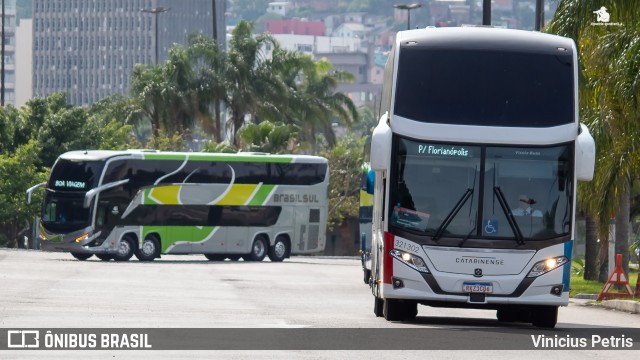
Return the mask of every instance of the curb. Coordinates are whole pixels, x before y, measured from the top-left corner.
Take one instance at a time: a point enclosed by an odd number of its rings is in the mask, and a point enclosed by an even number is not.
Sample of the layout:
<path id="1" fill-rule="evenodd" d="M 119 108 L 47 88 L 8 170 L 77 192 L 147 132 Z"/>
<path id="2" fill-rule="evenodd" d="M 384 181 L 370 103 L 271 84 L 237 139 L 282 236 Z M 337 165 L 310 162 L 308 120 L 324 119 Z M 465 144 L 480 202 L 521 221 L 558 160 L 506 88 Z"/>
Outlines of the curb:
<path id="1" fill-rule="evenodd" d="M 601 306 L 611 309 L 616 309 L 614 310 L 622 311 L 634 314 L 640 314 L 640 302 L 629 300 L 605 300 L 601 302 Z"/>
<path id="2" fill-rule="evenodd" d="M 597 306 L 606 308 L 629 313 L 634 314 L 640 314 L 640 302 L 631 300 L 622 300 L 618 299 L 608 300 L 603 300 L 602 302 L 598 303 L 595 302 L 599 294 L 578 294 L 573 297 L 575 299 L 588 300 L 595 301 L 587 303 L 590 305 Z"/>

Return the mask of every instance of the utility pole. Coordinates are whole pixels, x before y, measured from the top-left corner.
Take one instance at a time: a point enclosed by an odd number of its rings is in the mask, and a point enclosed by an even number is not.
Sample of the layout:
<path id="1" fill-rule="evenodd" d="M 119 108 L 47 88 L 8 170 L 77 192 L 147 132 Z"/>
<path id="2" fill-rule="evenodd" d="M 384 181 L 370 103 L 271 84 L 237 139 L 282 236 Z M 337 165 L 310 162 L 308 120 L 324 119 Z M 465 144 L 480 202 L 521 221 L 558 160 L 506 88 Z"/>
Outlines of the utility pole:
<path id="1" fill-rule="evenodd" d="M 2 17 L 0 26 L 2 27 L 1 34 L 2 43 L 1 56 L 1 62 L 0 73 L 1 71 L 0 80 L 1 84 L 0 91 L 0 106 L 4 107 L 5 103 L 5 2 L 6 1 L 2 0 L 2 8 L 1 15 Z"/>
<path id="2" fill-rule="evenodd" d="M 155 40 L 154 38 L 155 46 L 155 60 L 154 65 L 158 64 L 159 55 L 158 57 L 158 14 L 169 11 L 170 9 L 171 8 L 159 7 L 155 7 L 157 8 L 147 9 L 142 9 L 140 10 L 141 12 L 153 14 L 155 16 L 154 20 Z"/>
<path id="3" fill-rule="evenodd" d="M 490 26 L 491 24 L 491 0 L 483 0 L 483 16 L 482 25 L 486 26 Z"/>
<path id="4" fill-rule="evenodd" d="M 544 24 L 544 0 L 536 0 L 535 15 L 535 22 L 534 26 L 536 31 L 540 31 Z"/>

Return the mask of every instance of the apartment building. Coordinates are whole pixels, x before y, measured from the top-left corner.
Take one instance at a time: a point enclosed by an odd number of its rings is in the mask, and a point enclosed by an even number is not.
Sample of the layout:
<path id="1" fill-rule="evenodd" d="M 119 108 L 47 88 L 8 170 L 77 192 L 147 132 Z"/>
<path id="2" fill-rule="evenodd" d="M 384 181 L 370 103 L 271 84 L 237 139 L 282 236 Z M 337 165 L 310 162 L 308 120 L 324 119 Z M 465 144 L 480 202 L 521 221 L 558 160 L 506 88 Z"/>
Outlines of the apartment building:
<path id="1" fill-rule="evenodd" d="M 75 105 L 88 105 L 103 98 L 119 93 L 128 93 L 131 75 L 136 64 L 154 65 L 165 60 L 168 51 L 174 43 L 185 44 L 187 35 L 193 32 L 213 35 L 215 14 L 218 39 L 224 40 L 224 0 L 218 0 L 41 0 L 33 0 L 33 67 L 32 80 L 34 96 L 45 96 L 53 92 L 66 92 L 68 102 Z"/>

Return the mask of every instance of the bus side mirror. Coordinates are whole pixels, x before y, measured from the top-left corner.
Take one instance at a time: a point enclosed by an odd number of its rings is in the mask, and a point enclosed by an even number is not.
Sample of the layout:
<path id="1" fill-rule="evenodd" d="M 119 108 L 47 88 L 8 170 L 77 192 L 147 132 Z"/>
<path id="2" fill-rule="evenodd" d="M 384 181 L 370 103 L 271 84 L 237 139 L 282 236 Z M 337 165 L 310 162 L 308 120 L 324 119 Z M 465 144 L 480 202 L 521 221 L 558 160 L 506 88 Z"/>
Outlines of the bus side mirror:
<path id="1" fill-rule="evenodd" d="M 595 142 L 588 129 L 584 124 L 580 124 L 580 132 L 577 138 L 575 151 L 576 165 L 576 175 L 578 180 L 587 181 L 591 181 L 593 178 L 595 166 Z"/>
<path id="2" fill-rule="evenodd" d="M 390 164 L 391 153 L 390 146 L 391 148 L 392 133 L 387 121 L 387 112 L 380 119 L 380 120 L 373 132 L 371 142 L 371 168 L 375 171 L 386 171 Z"/>
<path id="3" fill-rule="evenodd" d="M 366 193 L 372 195 L 374 194 L 375 180 L 375 173 L 376 172 L 371 169 L 370 168 L 367 172 L 366 177 Z"/>
<path id="4" fill-rule="evenodd" d="M 44 182 L 39 184 L 38 184 L 26 190 L 26 202 L 27 204 L 31 204 L 32 194 L 35 190 L 47 184 Z"/>

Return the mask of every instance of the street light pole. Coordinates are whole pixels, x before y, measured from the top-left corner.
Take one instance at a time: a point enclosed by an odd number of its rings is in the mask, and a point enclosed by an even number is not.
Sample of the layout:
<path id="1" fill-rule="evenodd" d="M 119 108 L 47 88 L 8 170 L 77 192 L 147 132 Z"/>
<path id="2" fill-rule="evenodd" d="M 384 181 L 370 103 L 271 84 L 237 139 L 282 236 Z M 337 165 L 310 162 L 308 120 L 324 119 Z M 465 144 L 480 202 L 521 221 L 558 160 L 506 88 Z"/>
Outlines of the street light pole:
<path id="1" fill-rule="evenodd" d="M 153 14 L 155 16 L 154 20 L 155 40 L 154 38 L 155 44 L 155 61 L 154 65 L 158 65 L 158 14 L 169 11 L 170 9 L 171 8 L 159 7 L 155 7 L 157 8 L 147 9 L 142 9 L 140 10 L 141 12 Z"/>
<path id="2" fill-rule="evenodd" d="M 411 29 L 410 24 L 410 16 L 411 10 L 416 9 L 422 7 L 422 5 L 418 3 L 414 3 L 410 4 L 399 4 L 393 5 L 395 9 L 396 8 L 402 10 L 406 10 L 408 11 L 408 15 L 407 30 Z"/>
<path id="3" fill-rule="evenodd" d="M 5 2 L 6 1 L 2 0 L 2 11 L 1 15 L 2 17 L 0 26 L 2 27 L 1 32 L 2 43 L 2 47 L 0 56 L 1 56 L 0 80 L 1 84 L 0 93 L 0 106 L 4 107 L 5 103 Z"/>

